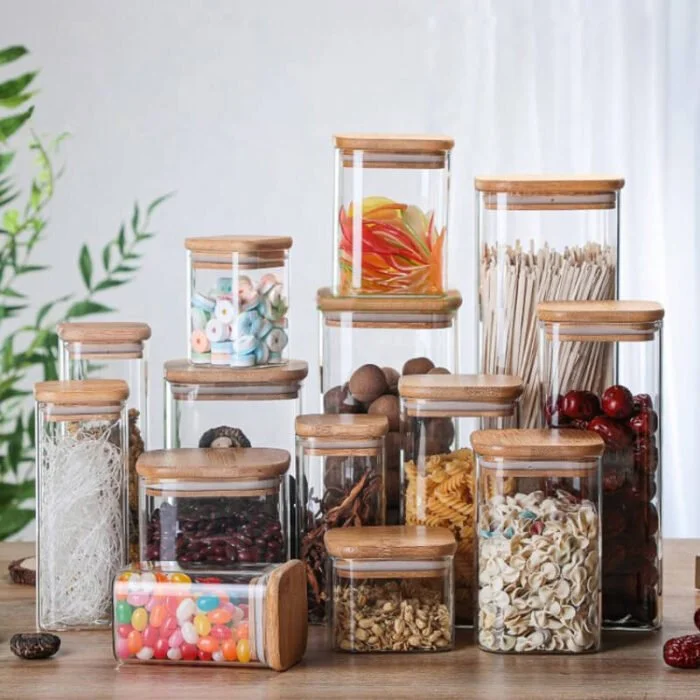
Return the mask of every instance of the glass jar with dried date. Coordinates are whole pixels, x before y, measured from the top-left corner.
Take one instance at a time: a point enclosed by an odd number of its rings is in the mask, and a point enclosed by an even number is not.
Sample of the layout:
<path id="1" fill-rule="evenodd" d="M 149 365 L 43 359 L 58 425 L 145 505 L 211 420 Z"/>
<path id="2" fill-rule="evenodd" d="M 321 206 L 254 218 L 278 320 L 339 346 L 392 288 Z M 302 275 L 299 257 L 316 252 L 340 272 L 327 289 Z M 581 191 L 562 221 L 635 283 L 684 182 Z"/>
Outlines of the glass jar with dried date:
<path id="1" fill-rule="evenodd" d="M 603 459 L 603 624 L 608 628 L 631 629 L 654 629 L 660 627 L 662 618 L 661 503 L 661 372 L 663 308 L 658 303 L 639 301 L 611 301 L 607 302 L 546 302 L 538 305 L 543 406 L 544 419 L 550 427 L 569 427 L 597 432 L 607 444 Z"/>

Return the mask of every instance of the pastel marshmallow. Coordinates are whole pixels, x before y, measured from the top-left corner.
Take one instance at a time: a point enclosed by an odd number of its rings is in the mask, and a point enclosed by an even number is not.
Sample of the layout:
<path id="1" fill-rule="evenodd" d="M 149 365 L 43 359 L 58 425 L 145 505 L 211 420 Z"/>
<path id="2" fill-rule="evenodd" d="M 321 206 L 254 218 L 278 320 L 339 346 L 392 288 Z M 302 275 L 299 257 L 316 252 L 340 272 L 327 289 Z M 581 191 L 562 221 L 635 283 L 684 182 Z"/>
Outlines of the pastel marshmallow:
<path id="1" fill-rule="evenodd" d="M 213 343 L 221 342 L 230 338 L 231 334 L 231 329 L 230 325 L 217 319 L 212 319 L 207 323 L 205 331 L 208 339 Z"/>
<path id="2" fill-rule="evenodd" d="M 191 335 L 190 342 L 192 350 L 196 353 L 207 353 L 210 349 L 210 342 L 204 331 L 200 330 L 194 330 Z"/>
<path id="3" fill-rule="evenodd" d="M 217 320 L 221 321 L 228 324 L 232 322 L 236 312 L 235 307 L 233 302 L 223 298 L 219 298 L 216 302 L 214 314 Z"/>
<path id="4" fill-rule="evenodd" d="M 207 322 L 210 320 L 211 316 L 210 312 L 198 307 L 193 306 L 191 310 L 191 324 L 192 330 L 205 330 Z"/>
<path id="5" fill-rule="evenodd" d="M 255 327 L 258 322 L 259 316 L 256 311 L 247 311 L 240 313 L 236 321 L 236 333 L 238 336 L 245 335 L 256 335 L 255 331 Z"/>
<path id="6" fill-rule="evenodd" d="M 260 293 L 264 295 L 269 293 L 276 285 L 281 287 L 281 283 L 278 277 L 273 273 L 267 273 L 261 277 L 258 283 L 258 289 Z"/>
<path id="7" fill-rule="evenodd" d="M 219 277 L 217 280 L 217 286 L 216 284 L 217 292 L 219 293 L 228 295 L 232 293 L 232 277 Z"/>
<path id="8" fill-rule="evenodd" d="M 233 351 L 233 341 L 223 341 L 221 342 L 216 342 L 211 344 L 211 353 L 222 353 L 231 354 Z"/>
<path id="9" fill-rule="evenodd" d="M 254 353 L 259 341 L 252 335 L 241 335 L 233 339 L 233 354 L 240 356 Z"/>
<path id="10" fill-rule="evenodd" d="M 275 327 L 265 336 L 264 341 L 271 353 L 282 353 L 288 342 L 288 337 L 285 331 L 281 328 Z"/>
<path id="11" fill-rule="evenodd" d="M 230 367 L 250 367 L 256 365 L 255 354 L 248 354 L 246 355 L 234 355 L 230 356 Z"/>
<path id="12" fill-rule="evenodd" d="M 267 363 L 270 355 L 269 349 L 266 344 L 260 343 L 257 347 L 254 354 L 255 358 L 255 364 L 261 365 Z"/>
<path id="13" fill-rule="evenodd" d="M 215 300 L 202 294 L 196 291 L 192 296 L 191 303 L 192 307 L 202 309 L 209 312 L 213 312 L 216 304 Z"/>
<path id="14" fill-rule="evenodd" d="M 228 353 L 216 353 L 212 352 L 211 357 L 210 364 L 220 366 L 229 366 L 231 363 L 232 354 Z"/>

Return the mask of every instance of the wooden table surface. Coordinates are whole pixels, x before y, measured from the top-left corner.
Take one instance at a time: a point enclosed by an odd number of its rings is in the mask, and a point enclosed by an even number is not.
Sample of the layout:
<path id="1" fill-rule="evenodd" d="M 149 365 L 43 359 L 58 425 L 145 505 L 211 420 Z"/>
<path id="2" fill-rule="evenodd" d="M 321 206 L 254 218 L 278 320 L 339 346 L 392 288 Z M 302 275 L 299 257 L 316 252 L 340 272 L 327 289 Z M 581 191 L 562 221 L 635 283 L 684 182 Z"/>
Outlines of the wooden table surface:
<path id="1" fill-rule="evenodd" d="M 670 540 L 664 544 L 664 629 L 655 633 L 604 633 L 604 649 L 601 653 L 577 656 L 527 656 L 487 654 L 475 648 L 470 630 L 459 631 L 456 651 L 432 654 L 349 655 L 325 651 L 323 629 L 312 628 L 308 651 L 302 663 L 284 674 L 262 669 L 229 669 L 218 667 L 125 666 L 118 668 L 113 658 L 109 631 L 61 633 L 62 645 L 58 656 L 46 661 L 24 661 L 13 656 L 9 648 L 9 638 L 16 632 L 34 630 L 34 589 L 9 583 L 5 574 L 9 561 L 32 553 L 33 545 L 24 543 L 0 544 L 0 697 L 15 700 L 30 698 L 106 698 L 147 699 L 232 698 L 236 700 L 259 698 L 357 698 L 361 697 L 460 698 L 700 698 L 700 671 L 682 671 L 669 668 L 662 662 L 662 642 L 669 637 L 694 632 L 693 615 L 696 604 L 694 585 L 694 558 L 700 551 L 700 540 Z"/>

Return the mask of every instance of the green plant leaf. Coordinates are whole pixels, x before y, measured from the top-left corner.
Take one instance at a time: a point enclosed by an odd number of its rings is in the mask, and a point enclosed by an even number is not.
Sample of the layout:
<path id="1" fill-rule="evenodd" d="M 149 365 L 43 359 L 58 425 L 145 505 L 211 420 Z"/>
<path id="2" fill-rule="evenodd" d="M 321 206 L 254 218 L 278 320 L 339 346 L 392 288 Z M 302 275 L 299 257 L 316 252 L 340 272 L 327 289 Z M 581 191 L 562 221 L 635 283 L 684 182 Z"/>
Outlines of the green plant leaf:
<path id="1" fill-rule="evenodd" d="M 19 532 L 33 520 L 35 515 L 34 510 L 9 506 L 4 508 L 0 509 L 0 540 L 5 539 Z"/>
<path id="2" fill-rule="evenodd" d="M 169 192 L 157 198 L 150 203 L 147 209 L 147 218 L 151 215 L 159 205 L 174 196 L 175 192 Z"/>
<path id="3" fill-rule="evenodd" d="M 134 207 L 131 222 L 132 230 L 135 234 L 138 230 L 139 226 L 139 207 L 137 201 L 134 205 Z"/>
<path id="4" fill-rule="evenodd" d="M 73 318 L 85 316 L 97 313 L 106 313 L 114 311 L 114 309 L 94 301 L 88 300 L 83 300 L 72 305 L 68 310 L 66 314 L 66 318 Z"/>
<path id="5" fill-rule="evenodd" d="M 35 71 L 33 72 L 26 73 L 16 78 L 0 83 L 0 99 L 14 98 L 22 94 L 25 89 L 33 80 L 39 72 Z"/>
<path id="6" fill-rule="evenodd" d="M 73 295 L 64 295 L 58 299 L 47 303 L 42 306 L 37 314 L 35 325 L 37 329 L 40 328 L 42 323 L 46 316 L 52 309 L 55 305 L 68 301 Z"/>
<path id="7" fill-rule="evenodd" d="M 26 295 L 19 292 L 9 287 L 0 290 L 0 296 L 15 298 L 26 298 Z"/>
<path id="8" fill-rule="evenodd" d="M 91 284 L 92 280 L 92 262 L 89 250 L 86 244 L 83 244 L 79 258 L 79 267 L 83 281 L 88 291 L 92 290 Z"/>
<path id="9" fill-rule="evenodd" d="M 116 273 L 130 273 L 137 272 L 139 268 L 124 265 L 120 265 L 113 271 Z"/>
<path id="10" fill-rule="evenodd" d="M 23 46 L 17 45 L 8 47 L 0 51 L 0 65 L 6 64 L 15 61 L 28 53 L 28 50 Z"/>
<path id="11" fill-rule="evenodd" d="M 15 234 L 19 230 L 20 224 L 20 213 L 15 209 L 5 211 L 2 219 L 3 227 L 11 234 Z"/>
<path id="12" fill-rule="evenodd" d="M 15 153 L 11 152 L 6 153 L 0 153 L 0 173 L 1 173 L 8 169 L 14 158 Z"/>
<path id="13" fill-rule="evenodd" d="M 32 407 L 27 423 L 27 432 L 31 447 L 35 447 L 36 439 L 35 441 L 36 419 L 35 409 Z"/>
<path id="14" fill-rule="evenodd" d="M 0 107 L 7 109 L 14 109 L 20 106 L 34 97 L 38 94 L 38 91 L 30 91 L 22 94 L 7 98 L 0 99 Z"/>
<path id="15" fill-rule="evenodd" d="M 125 228 L 123 224 L 121 225 L 117 238 L 117 245 L 120 253 L 124 255 L 125 245 L 126 243 Z"/>
<path id="16" fill-rule="evenodd" d="M 22 305 L 10 306 L 0 305 L 0 319 L 10 318 L 15 316 L 21 311 L 28 307 L 28 305 Z"/>
<path id="17" fill-rule="evenodd" d="M 112 244 L 111 242 L 104 246 L 102 253 L 102 257 L 103 267 L 105 271 L 109 271 L 111 255 L 111 250 Z"/>
<path id="18" fill-rule="evenodd" d="M 129 280 L 121 280 L 113 278 L 108 278 L 97 284 L 93 290 L 95 292 L 97 292 L 116 287 L 125 284 Z"/>
<path id="19" fill-rule="evenodd" d="M 36 484 L 34 479 L 30 479 L 19 483 L 3 483 L 0 488 L 0 507 L 6 506 L 13 501 L 22 502 L 35 497 Z"/>
<path id="20" fill-rule="evenodd" d="M 21 265 L 16 270 L 16 274 L 20 275 L 25 274 L 42 271 L 49 269 L 51 267 L 44 265 Z"/>
<path id="21" fill-rule="evenodd" d="M 22 113 L 1 119 L 0 120 L 0 140 L 5 141 L 20 129 L 25 122 L 32 116 L 34 108 L 32 107 Z"/>

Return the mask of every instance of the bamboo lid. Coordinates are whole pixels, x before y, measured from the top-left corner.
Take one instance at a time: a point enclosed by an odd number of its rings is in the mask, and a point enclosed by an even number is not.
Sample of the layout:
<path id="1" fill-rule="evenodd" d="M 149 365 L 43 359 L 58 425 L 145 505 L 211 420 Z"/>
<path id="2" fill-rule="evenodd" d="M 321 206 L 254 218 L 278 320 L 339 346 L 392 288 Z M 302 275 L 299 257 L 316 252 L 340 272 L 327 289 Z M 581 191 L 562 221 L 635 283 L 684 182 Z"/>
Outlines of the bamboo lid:
<path id="1" fill-rule="evenodd" d="M 445 401 L 482 402 L 504 403 L 513 402 L 523 393 L 523 382 L 519 377 L 508 375 L 488 375 L 484 374 L 458 375 L 434 375 L 412 375 L 401 377 L 398 384 L 399 392 L 402 398 Z"/>
<path id="2" fill-rule="evenodd" d="M 308 374 L 308 365 L 305 361 L 291 360 L 287 364 L 255 368 L 235 368 L 223 366 L 195 365 L 190 364 L 186 359 L 168 361 L 164 363 L 164 377 L 166 381 L 173 383 L 199 385 L 257 385 L 280 384 L 297 384 L 306 378 Z"/>
<path id="3" fill-rule="evenodd" d="M 454 145 L 454 139 L 440 135 L 418 134 L 373 134 L 343 133 L 334 135 L 334 143 L 336 148 L 356 150 L 378 151 L 388 153 L 414 153 L 437 154 L 452 149 Z"/>
<path id="4" fill-rule="evenodd" d="M 502 430 L 481 430 L 471 433 L 471 444 L 476 454 L 487 460 L 504 459 L 542 461 L 572 461 L 593 459 L 603 454 L 605 447 L 604 441 L 595 433 L 583 430 L 563 429 L 552 430 L 532 429 L 521 430 L 515 429 L 506 429 Z"/>
<path id="5" fill-rule="evenodd" d="M 265 645 L 266 662 L 273 670 L 284 671 L 300 661 L 306 650 L 308 634 L 308 615 L 305 567 L 300 560 L 290 560 L 274 569 L 269 575 L 265 595 L 264 641 Z"/>
<path id="6" fill-rule="evenodd" d="M 66 322 L 57 325 L 57 333 L 60 339 L 68 342 L 114 344 L 130 344 L 142 342 L 151 337 L 151 329 L 148 324 L 137 322 Z"/>
<path id="7" fill-rule="evenodd" d="M 281 476 L 287 471 L 290 461 L 290 455 L 286 450 L 263 448 L 181 448 L 177 449 L 149 451 L 142 453 L 137 462 L 136 468 L 139 475 L 152 479 L 261 479 Z"/>
<path id="8" fill-rule="evenodd" d="M 432 559 L 453 555 L 456 550 L 456 541 L 451 531 L 445 528 L 437 528 L 421 526 L 377 526 L 375 527 L 333 528 L 326 532 L 324 540 L 328 553 L 332 556 L 344 559 L 415 560 Z"/>
<path id="9" fill-rule="evenodd" d="M 296 436 L 307 438 L 324 438 L 355 439 L 359 440 L 380 438 L 386 435 L 388 431 L 388 420 L 386 416 L 376 415 L 350 414 L 309 414 L 296 417 L 295 424 Z"/>
<path id="10" fill-rule="evenodd" d="M 504 175 L 500 176 L 478 176 L 474 178 L 475 189 L 482 192 L 493 193 L 503 193 L 521 195 L 558 195 L 599 194 L 610 193 L 618 191 L 624 187 L 625 179 L 618 176 L 598 175 Z"/>
<path id="11" fill-rule="evenodd" d="M 462 304 L 462 297 L 458 290 L 450 290 L 443 296 L 425 297 L 368 296 L 346 297 L 333 295 L 329 288 L 322 288 L 318 290 L 316 300 L 318 309 L 323 312 L 370 312 L 378 314 L 447 314 L 455 312 Z"/>
<path id="12" fill-rule="evenodd" d="M 36 400 L 43 403 L 65 406 L 77 406 L 90 405 L 95 406 L 118 405 L 127 399 L 129 395 L 129 389 L 127 383 L 120 380 L 94 379 L 87 380 L 51 381 L 39 382 L 34 385 L 34 395 Z"/>
<path id="13" fill-rule="evenodd" d="M 648 301 L 624 301 L 558 301 L 542 302 L 537 304 L 537 316 L 542 322 L 576 324 L 641 324 L 652 323 L 662 320 L 664 316 L 664 309 L 659 303 Z"/>
<path id="14" fill-rule="evenodd" d="M 293 242 L 291 237 L 281 236 L 212 236 L 208 237 L 190 237 L 185 240 L 185 248 L 197 254 L 206 254 L 210 255 L 236 253 L 253 253 L 286 250 L 291 248 Z"/>

